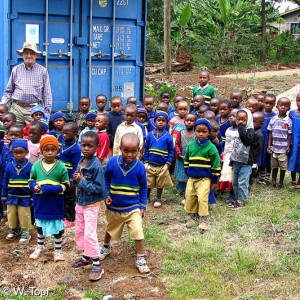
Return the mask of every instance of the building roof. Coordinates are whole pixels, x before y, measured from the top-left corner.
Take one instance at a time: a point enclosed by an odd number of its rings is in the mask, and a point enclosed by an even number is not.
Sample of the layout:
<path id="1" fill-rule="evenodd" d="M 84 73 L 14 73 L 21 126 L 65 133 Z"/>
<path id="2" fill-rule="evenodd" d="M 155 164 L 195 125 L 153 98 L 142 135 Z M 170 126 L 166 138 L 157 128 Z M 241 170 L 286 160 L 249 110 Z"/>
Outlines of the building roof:
<path id="1" fill-rule="evenodd" d="M 296 11 L 300 11 L 300 7 L 297 7 L 297 8 L 290 10 L 280 14 L 280 16 L 284 16 L 294 12 Z"/>

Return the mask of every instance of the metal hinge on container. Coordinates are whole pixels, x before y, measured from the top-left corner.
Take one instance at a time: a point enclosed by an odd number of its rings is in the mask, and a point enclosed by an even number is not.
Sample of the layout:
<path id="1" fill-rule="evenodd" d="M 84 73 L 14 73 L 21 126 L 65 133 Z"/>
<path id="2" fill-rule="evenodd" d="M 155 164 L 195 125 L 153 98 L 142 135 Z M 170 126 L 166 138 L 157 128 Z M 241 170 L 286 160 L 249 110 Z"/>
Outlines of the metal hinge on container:
<path id="1" fill-rule="evenodd" d="M 18 14 L 16 13 L 7 13 L 7 19 L 12 20 L 13 19 L 17 19 L 18 18 Z"/>

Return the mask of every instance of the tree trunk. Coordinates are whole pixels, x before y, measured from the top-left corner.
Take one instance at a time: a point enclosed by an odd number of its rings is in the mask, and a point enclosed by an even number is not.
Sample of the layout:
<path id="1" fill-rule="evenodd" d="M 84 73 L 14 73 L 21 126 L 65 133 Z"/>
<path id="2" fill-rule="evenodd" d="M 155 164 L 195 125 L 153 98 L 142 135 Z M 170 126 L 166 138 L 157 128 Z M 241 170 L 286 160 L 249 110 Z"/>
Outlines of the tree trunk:
<path id="1" fill-rule="evenodd" d="M 261 52 L 260 59 L 261 62 L 265 62 L 266 58 L 266 22 L 265 5 L 265 0 L 262 0 L 261 3 L 261 10 L 262 28 L 262 37 L 261 35 L 262 41 L 262 48 Z"/>
<path id="2" fill-rule="evenodd" d="M 164 72 L 167 76 L 171 75 L 172 60 L 171 57 L 171 18 L 170 13 L 171 15 L 171 0 L 164 0 L 164 57 L 165 67 Z"/>

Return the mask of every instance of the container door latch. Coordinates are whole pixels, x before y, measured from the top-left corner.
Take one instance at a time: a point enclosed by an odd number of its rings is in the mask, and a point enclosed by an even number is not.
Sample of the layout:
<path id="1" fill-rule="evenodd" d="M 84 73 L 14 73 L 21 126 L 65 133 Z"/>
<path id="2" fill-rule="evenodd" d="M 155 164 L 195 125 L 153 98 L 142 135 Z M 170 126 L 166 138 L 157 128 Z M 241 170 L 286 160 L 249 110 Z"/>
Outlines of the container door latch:
<path id="1" fill-rule="evenodd" d="M 131 56 L 131 54 L 127 54 L 123 52 L 123 50 L 119 53 L 114 53 L 114 57 L 120 57 L 122 59 L 126 58 L 130 56 Z"/>
<path id="2" fill-rule="evenodd" d="M 105 57 L 106 56 L 110 56 L 110 54 L 100 52 L 102 51 L 100 49 L 99 51 L 95 53 L 96 52 L 91 52 L 91 56 L 93 57 L 96 56 L 100 59 Z"/>
<path id="3" fill-rule="evenodd" d="M 69 56 L 72 54 L 69 52 L 62 52 L 62 51 L 60 48 L 57 53 L 49 53 L 52 55 L 56 55 L 60 58 L 64 55 L 65 56 Z"/>

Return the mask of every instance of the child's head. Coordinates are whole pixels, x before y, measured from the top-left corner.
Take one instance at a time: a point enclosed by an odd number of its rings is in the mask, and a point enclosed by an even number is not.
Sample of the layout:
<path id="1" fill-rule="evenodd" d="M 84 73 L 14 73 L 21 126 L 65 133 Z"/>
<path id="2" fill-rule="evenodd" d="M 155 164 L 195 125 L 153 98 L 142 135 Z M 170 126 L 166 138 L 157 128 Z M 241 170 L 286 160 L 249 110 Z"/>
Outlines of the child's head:
<path id="1" fill-rule="evenodd" d="M 61 132 L 64 125 L 65 125 L 66 121 L 66 119 L 65 114 L 59 111 L 57 112 L 53 115 L 53 125 L 56 130 L 56 131 Z"/>
<path id="2" fill-rule="evenodd" d="M 265 97 L 266 95 L 262 93 L 256 95 L 256 99 L 258 100 L 258 109 L 261 113 L 264 109 L 264 103 Z"/>
<path id="3" fill-rule="evenodd" d="M 138 106 L 137 120 L 142 124 L 148 119 L 148 115 L 146 110 L 144 106 Z"/>
<path id="4" fill-rule="evenodd" d="M 96 104 L 100 112 L 101 111 L 102 113 L 102 110 L 103 112 L 107 104 L 107 99 L 106 95 L 102 94 L 98 94 L 100 95 L 97 95 L 96 100 Z"/>
<path id="5" fill-rule="evenodd" d="M 115 97 L 112 97 L 110 102 L 111 104 L 111 109 L 117 114 L 119 114 L 121 112 L 122 108 L 122 101 L 121 97 L 117 96 L 113 96 Z"/>
<path id="6" fill-rule="evenodd" d="M 57 138 L 51 135 L 46 135 L 48 136 L 43 137 L 40 142 L 40 148 L 42 153 L 44 157 L 44 161 L 49 164 L 54 163 L 57 156 L 58 155 L 59 145 Z"/>
<path id="7" fill-rule="evenodd" d="M 176 111 L 178 107 L 177 107 L 179 102 L 184 101 L 185 101 L 184 97 L 180 95 L 176 95 L 174 99 L 174 104 Z"/>
<path id="8" fill-rule="evenodd" d="M 81 144 L 81 151 L 86 159 L 90 159 L 93 157 L 99 146 L 99 137 L 97 133 L 93 131 L 87 131 L 82 135 Z"/>
<path id="9" fill-rule="evenodd" d="M 153 111 L 154 105 L 154 97 L 150 95 L 146 95 L 144 98 L 143 102 L 143 106 L 144 106 L 148 114 L 149 114 Z"/>
<path id="10" fill-rule="evenodd" d="M 33 121 L 30 126 L 29 129 L 29 138 L 32 143 L 35 144 L 39 143 L 43 134 L 45 133 L 45 127 L 43 123 L 39 121 Z"/>
<path id="11" fill-rule="evenodd" d="M 219 108 L 221 99 L 217 98 L 213 98 L 213 100 L 212 98 L 210 102 L 210 106 L 211 112 L 212 110 L 215 114 L 216 116 L 219 112 Z"/>
<path id="12" fill-rule="evenodd" d="M 158 103 L 156 110 L 157 111 L 165 111 L 167 114 L 168 109 L 168 105 L 164 102 L 159 102 L 161 103 Z"/>
<path id="13" fill-rule="evenodd" d="M 98 131 L 101 131 L 106 129 L 109 123 L 109 119 L 107 115 L 105 114 L 103 115 L 98 115 L 95 120 L 95 126 Z"/>
<path id="14" fill-rule="evenodd" d="M 300 109 L 300 92 L 298 95 L 297 93 L 296 100 L 296 104 L 299 111 Z"/>
<path id="15" fill-rule="evenodd" d="M 233 91 L 230 96 L 230 100 L 232 108 L 239 108 L 240 104 L 242 100 L 242 93 L 239 91 Z"/>
<path id="16" fill-rule="evenodd" d="M 268 114 L 272 113 L 272 111 L 276 103 L 276 96 L 273 94 L 267 94 L 265 97 L 264 105 L 265 111 Z"/>
<path id="17" fill-rule="evenodd" d="M 220 106 L 219 110 L 220 114 L 223 118 L 227 118 L 227 117 L 229 114 L 232 106 L 230 101 L 227 99 L 223 99 L 225 100 L 220 101 Z"/>
<path id="18" fill-rule="evenodd" d="M 258 111 L 258 109 L 259 103 L 257 99 L 253 97 L 251 97 L 247 100 L 246 104 L 246 108 L 248 108 L 251 112 L 252 114 L 257 111 Z"/>
<path id="19" fill-rule="evenodd" d="M 184 125 L 185 124 L 187 130 L 193 130 L 196 120 L 197 122 L 197 117 L 196 115 L 192 113 L 188 113 L 185 117 Z"/>
<path id="20" fill-rule="evenodd" d="M 239 110 L 235 108 L 236 109 L 232 109 L 230 112 L 229 118 L 229 122 L 231 126 L 236 127 L 237 123 L 236 125 L 236 119 L 237 113 Z"/>
<path id="21" fill-rule="evenodd" d="M 199 118 L 203 118 L 204 111 L 205 112 L 209 110 L 209 109 L 207 105 L 201 105 L 199 108 L 198 112 Z"/>
<path id="22" fill-rule="evenodd" d="M 23 138 L 23 127 L 19 125 L 13 125 L 9 128 L 8 133 L 8 137 L 11 142 L 13 142 L 15 140 Z"/>
<path id="23" fill-rule="evenodd" d="M 127 104 L 130 104 L 137 105 L 137 99 L 134 97 L 129 97 L 127 100 Z"/>
<path id="24" fill-rule="evenodd" d="M 204 105 L 205 101 L 205 97 L 202 95 L 196 95 L 193 99 L 192 104 L 195 110 L 199 110 L 200 106 Z"/>
<path id="25" fill-rule="evenodd" d="M 79 127 L 78 126 L 75 122 L 69 122 L 65 124 L 62 131 L 63 139 L 66 142 L 64 143 L 68 143 L 72 141 L 78 134 Z"/>
<path id="26" fill-rule="evenodd" d="M 15 114 L 11 112 L 9 112 L 5 113 L 2 117 L 2 121 L 4 126 L 7 130 L 13 125 L 16 124 L 16 116 Z"/>
<path id="27" fill-rule="evenodd" d="M 33 107 L 32 107 L 31 111 L 31 115 L 34 121 L 38 121 L 40 118 L 45 117 L 45 113 L 44 109 L 41 105 L 37 105 Z"/>
<path id="28" fill-rule="evenodd" d="M 218 135 L 220 128 L 220 127 L 219 123 L 214 120 L 212 120 L 210 121 L 211 127 L 211 132 L 209 136 L 209 139 L 212 141 L 216 139 Z"/>
<path id="29" fill-rule="evenodd" d="M 132 124 L 136 119 L 137 117 L 138 109 L 136 105 L 132 104 L 127 104 L 124 109 L 125 124 L 126 123 L 128 125 Z"/>
<path id="30" fill-rule="evenodd" d="M 87 97 L 81 97 L 79 100 L 79 110 L 80 108 L 81 112 L 86 113 L 88 113 L 89 109 L 90 109 L 91 103 L 90 99 Z"/>
<path id="31" fill-rule="evenodd" d="M 210 79 L 210 73 L 207 71 L 202 71 L 199 76 L 199 80 L 200 86 L 205 86 L 208 82 Z"/>
<path id="32" fill-rule="evenodd" d="M 216 116 L 214 112 L 210 110 L 208 110 L 203 113 L 203 118 L 204 118 L 210 121 L 211 120 L 215 120 L 216 118 Z"/>
<path id="33" fill-rule="evenodd" d="M 96 112 L 92 111 L 88 112 L 88 113 L 85 118 L 87 127 L 90 129 L 92 129 L 96 126 L 95 125 L 96 120 L 95 120 L 97 116 Z"/>
<path id="34" fill-rule="evenodd" d="M 277 102 L 276 109 L 277 107 L 279 117 L 285 117 L 290 109 L 291 104 L 290 100 L 286 97 L 281 97 Z"/>
<path id="35" fill-rule="evenodd" d="M 164 130 L 168 123 L 168 114 L 166 112 L 162 111 L 158 111 L 155 116 L 154 121 L 156 125 L 158 131 L 160 132 Z"/>
<path id="36" fill-rule="evenodd" d="M 0 121 L 2 121 L 2 118 L 4 114 L 8 112 L 8 108 L 6 104 L 0 104 Z"/>
<path id="37" fill-rule="evenodd" d="M 256 130 L 260 128 L 261 128 L 261 127 L 264 123 L 264 116 L 262 112 L 256 112 L 254 113 L 253 114 L 253 121 L 254 129 Z"/>
<path id="38" fill-rule="evenodd" d="M 14 156 L 14 157 L 18 164 L 22 163 L 25 159 L 27 154 L 28 154 L 28 147 L 27 140 L 21 139 L 16 139 L 18 140 L 14 140 L 12 144 L 12 149 Z"/>
<path id="39" fill-rule="evenodd" d="M 239 125 L 241 123 L 246 127 L 248 119 L 248 115 L 246 111 L 244 110 L 239 110 L 237 114 L 236 121 L 237 125 Z"/>
<path id="40" fill-rule="evenodd" d="M 188 103 L 184 100 L 183 100 L 179 102 L 178 102 L 177 106 L 177 110 L 178 114 L 181 119 L 185 119 L 184 118 L 187 114 L 189 111 L 189 107 Z"/>
<path id="41" fill-rule="evenodd" d="M 123 160 L 125 164 L 129 164 L 135 160 L 139 152 L 139 143 L 140 143 L 139 139 L 137 135 L 133 133 L 127 133 L 123 135 L 121 139 L 120 148 L 122 154 Z"/>
<path id="42" fill-rule="evenodd" d="M 169 104 L 171 100 L 171 93 L 172 92 L 165 90 L 161 92 L 160 96 L 161 102 L 163 102 L 167 104 L 169 107 Z"/>
<path id="43" fill-rule="evenodd" d="M 194 127 L 195 135 L 198 140 L 198 141 L 202 142 L 208 138 L 210 133 L 211 133 L 211 126 L 209 121 L 205 119 L 198 119 L 196 122 Z"/>

